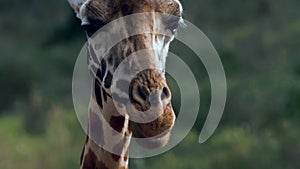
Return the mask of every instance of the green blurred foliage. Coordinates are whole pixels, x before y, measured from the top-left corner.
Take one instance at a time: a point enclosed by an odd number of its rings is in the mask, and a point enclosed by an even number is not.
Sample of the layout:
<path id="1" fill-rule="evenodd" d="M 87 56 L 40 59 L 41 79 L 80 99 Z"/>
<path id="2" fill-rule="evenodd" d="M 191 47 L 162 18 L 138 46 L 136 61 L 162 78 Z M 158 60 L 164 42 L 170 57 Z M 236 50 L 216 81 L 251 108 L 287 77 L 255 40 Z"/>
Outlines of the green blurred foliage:
<path id="1" fill-rule="evenodd" d="M 248 169 L 259 168 L 290 169 L 300 168 L 300 163 L 298 159 L 300 155 L 300 48 L 300 1 L 296 0 L 283 1 L 259 0 L 247 0 L 243 1 L 231 0 L 224 1 L 218 0 L 191 0 L 183 2 L 185 18 L 199 27 L 210 39 L 218 51 L 226 72 L 228 87 L 228 97 L 223 118 L 216 132 L 210 140 L 203 144 L 197 144 L 198 137 L 210 106 L 210 85 L 207 73 L 201 61 L 187 46 L 175 40 L 171 46 L 171 51 L 182 58 L 190 67 L 197 79 L 201 95 L 201 105 L 197 121 L 191 133 L 175 148 L 170 151 L 159 156 L 145 159 L 131 159 L 130 168 L 217 169 Z M 49 169 L 79 168 L 79 159 L 82 147 L 85 139 L 85 135 L 78 122 L 72 106 L 71 83 L 73 67 L 77 56 L 85 40 L 84 34 L 79 28 L 79 22 L 66 1 L 50 0 L 46 1 L 30 0 L 23 1 L 11 0 L 0 0 L 0 92 L 2 96 L 0 100 L 0 169 L 36 169 L 40 168 Z M 180 92 L 175 80 L 168 76 L 168 80 L 173 93 L 173 104 L 176 111 L 180 109 Z"/>

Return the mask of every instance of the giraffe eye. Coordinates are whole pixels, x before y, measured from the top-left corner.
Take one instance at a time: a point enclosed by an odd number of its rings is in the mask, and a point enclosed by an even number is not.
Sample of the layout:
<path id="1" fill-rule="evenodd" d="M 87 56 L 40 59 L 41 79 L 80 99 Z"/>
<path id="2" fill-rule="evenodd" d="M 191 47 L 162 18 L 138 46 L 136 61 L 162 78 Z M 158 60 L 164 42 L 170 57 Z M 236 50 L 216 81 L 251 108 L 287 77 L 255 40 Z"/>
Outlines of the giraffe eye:
<path id="1" fill-rule="evenodd" d="M 87 35 L 90 37 L 95 33 L 102 27 L 106 24 L 105 23 L 99 20 L 93 20 L 85 18 L 82 21 L 81 26 L 81 30 L 82 28 L 85 32 L 86 30 Z"/>
<path id="2" fill-rule="evenodd" d="M 179 26 L 179 24 L 180 18 L 178 17 L 171 16 L 173 17 L 168 18 L 165 23 L 167 31 L 168 30 L 169 30 L 174 34 L 178 28 Z"/>

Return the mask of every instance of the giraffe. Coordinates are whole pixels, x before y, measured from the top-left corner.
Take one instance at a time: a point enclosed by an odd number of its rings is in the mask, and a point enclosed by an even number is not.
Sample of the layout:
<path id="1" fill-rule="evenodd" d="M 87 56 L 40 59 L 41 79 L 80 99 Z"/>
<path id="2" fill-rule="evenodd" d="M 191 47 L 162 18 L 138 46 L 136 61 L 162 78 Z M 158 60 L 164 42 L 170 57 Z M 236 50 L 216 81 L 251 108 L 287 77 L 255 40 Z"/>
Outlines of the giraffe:
<path id="1" fill-rule="evenodd" d="M 159 17 L 155 16 L 146 20 L 143 18 L 134 20 L 134 29 L 139 29 L 143 27 L 147 27 L 152 30 L 158 27 L 169 30 L 172 33 L 168 36 L 153 33 L 141 34 L 126 38 L 119 42 L 109 50 L 100 59 L 97 55 L 99 49 L 94 48 L 93 43 L 89 41 L 87 46 L 88 60 L 88 66 L 91 73 L 94 78 L 92 84 L 90 103 L 88 113 L 88 130 L 86 141 L 81 155 L 80 164 L 80 169 L 127 169 L 128 165 L 129 149 L 131 138 L 152 138 L 149 140 L 137 142 L 142 146 L 151 149 L 165 146 L 168 142 L 171 130 L 174 125 L 176 117 L 171 104 L 171 92 L 166 82 L 164 69 L 170 42 L 174 39 L 176 31 L 182 22 L 182 6 L 178 0 L 128 0 L 124 1 L 120 0 L 68 0 L 81 22 L 81 27 L 86 33 L 88 39 L 91 39 L 98 29 L 111 22 L 121 17 L 144 12 L 156 12 L 169 14 L 177 16 L 178 20 L 166 21 Z M 146 64 L 153 65 L 161 65 L 163 70 L 150 69 L 146 69 L 139 72 L 131 79 L 119 78 L 117 82 L 113 81 L 114 74 L 121 62 L 134 53 L 143 50 L 143 59 Z M 136 110 L 130 109 L 123 109 L 117 108 L 114 99 L 118 100 L 120 107 L 129 103 L 139 112 L 145 112 L 151 109 L 150 107 L 156 107 L 153 111 L 157 113 L 157 118 L 144 122 L 132 120 L 131 113 Z M 114 152 L 109 151 L 102 146 L 109 145 Z M 120 92 L 114 93 L 111 89 L 113 85 Z M 121 34 L 126 34 L 126 25 L 120 25 L 124 27 Z M 124 71 L 121 77 L 127 77 L 128 72 Z M 127 95 L 128 99 L 124 99 L 123 95 Z M 106 48 L 104 44 L 100 48 Z"/>

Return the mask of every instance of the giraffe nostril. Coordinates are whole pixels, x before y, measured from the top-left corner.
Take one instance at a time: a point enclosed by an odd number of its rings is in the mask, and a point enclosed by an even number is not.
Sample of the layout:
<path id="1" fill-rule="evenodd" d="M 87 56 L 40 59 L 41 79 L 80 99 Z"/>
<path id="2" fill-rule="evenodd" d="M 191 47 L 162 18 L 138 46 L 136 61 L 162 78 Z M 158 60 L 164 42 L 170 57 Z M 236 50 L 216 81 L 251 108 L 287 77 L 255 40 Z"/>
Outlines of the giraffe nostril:
<path id="1" fill-rule="evenodd" d="M 168 88 L 166 87 L 164 87 L 161 94 L 161 100 L 162 100 L 166 99 L 170 97 L 170 92 Z"/>
<path id="2" fill-rule="evenodd" d="M 131 103 L 133 103 L 139 111 L 145 111 L 149 109 L 150 108 L 150 104 L 149 99 L 150 93 L 149 89 L 146 86 L 136 83 L 131 86 L 133 87 L 130 87 L 130 91 L 129 96 Z"/>
<path id="3" fill-rule="evenodd" d="M 147 90 L 145 86 L 138 86 L 137 91 L 138 95 L 145 101 L 147 100 L 149 96 L 149 92 Z"/>
<path id="4" fill-rule="evenodd" d="M 152 108 L 151 111 L 156 111 L 157 108 L 157 112 L 162 112 L 166 105 L 167 104 L 171 101 L 171 92 L 164 78 L 161 73 L 161 72 L 155 70 L 147 69 L 137 74 L 131 81 L 129 87 L 129 97 L 130 101 L 135 108 L 140 111 L 144 112 Z"/>

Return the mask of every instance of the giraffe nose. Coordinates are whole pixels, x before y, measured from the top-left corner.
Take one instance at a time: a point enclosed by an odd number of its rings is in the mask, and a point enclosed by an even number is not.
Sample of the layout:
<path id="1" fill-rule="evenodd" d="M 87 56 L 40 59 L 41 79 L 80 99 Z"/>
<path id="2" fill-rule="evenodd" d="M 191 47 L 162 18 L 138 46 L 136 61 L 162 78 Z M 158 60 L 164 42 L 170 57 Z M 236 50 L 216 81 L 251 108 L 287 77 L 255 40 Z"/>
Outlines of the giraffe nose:
<path id="1" fill-rule="evenodd" d="M 161 100 L 170 99 L 171 97 L 171 93 L 169 88 L 167 85 L 163 87 L 161 95 Z"/>
<path id="2" fill-rule="evenodd" d="M 160 105 L 164 107 L 166 105 L 170 103 L 171 93 L 168 87 L 169 86 L 163 86 L 163 88 L 161 89 L 154 89 L 148 86 L 143 85 L 139 84 L 134 84 L 130 96 L 130 100 L 139 111 L 144 111 L 148 110 L 151 106 L 160 106 Z"/>
<path id="3" fill-rule="evenodd" d="M 149 76 L 141 75 L 136 78 L 131 82 L 130 91 L 129 95 L 131 103 L 134 105 L 137 110 L 142 111 L 146 111 L 152 106 L 158 107 L 159 106 L 164 107 L 170 103 L 171 99 L 171 94 L 170 90 L 165 81 L 163 78 L 158 78 L 155 76 Z"/>

